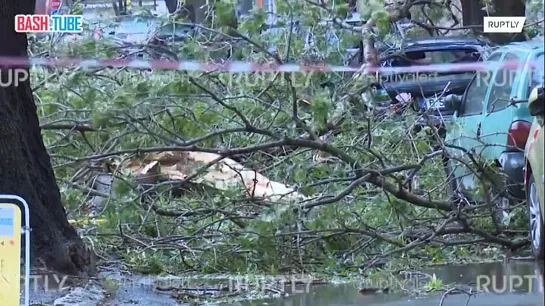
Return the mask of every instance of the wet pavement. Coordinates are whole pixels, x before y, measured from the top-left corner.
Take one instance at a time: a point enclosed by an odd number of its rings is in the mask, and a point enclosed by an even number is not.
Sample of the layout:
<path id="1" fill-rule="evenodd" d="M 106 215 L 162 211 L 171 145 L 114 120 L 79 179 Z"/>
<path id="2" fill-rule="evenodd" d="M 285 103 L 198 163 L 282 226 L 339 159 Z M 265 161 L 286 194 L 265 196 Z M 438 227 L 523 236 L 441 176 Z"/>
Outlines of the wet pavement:
<path id="1" fill-rule="evenodd" d="M 464 306 L 469 301 L 468 306 L 544 306 L 543 291 L 543 267 L 534 262 L 522 261 L 514 261 L 507 264 L 503 263 L 478 264 L 474 265 L 438 267 L 424 271 L 429 275 L 435 274 L 437 279 L 441 280 L 443 285 L 457 288 L 463 291 L 458 294 L 449 294 L 445 297 L 442 306 Z M 400 279 L 368 281 L 364 279 L 353 284 L 329 285 L 307 286 L 298 286 L 294 289 L 298 291 L 288 298 L 215 304 L 223 306 L 333 306 L 354 306 L 359 305 L 374 306 L 422 306 L 441 305 L 442 294 L 416 296 L 412 296 L 402 293 L 418 288 L 422 288 L 428 283 L 430 279 L 421 279 L 417 274 Z M 148 278 L 142 278 L 137 286 L 122 286 L 117 292 L 115 305 L 185 305 L 176 302 L 167 294 L 161 294 L 153 293 L 151 283 Z M 360 287 L 388 287 L 400 293 L 385 294 L 379 293 L 366 295 L 359 293 Z M 472 288 L 482 292 L 475 295 L 465 294 Z M 289 286 L 285 292 L 292 292 L 293 288 Z"/>
<path id="2" fill-rule="evenodd" d="M 313 288 L 307 293 L 276 301 L 272 300 L 230 304 L 222 304 L 222 306 L 232 305 L 249 306 L 354 306 L 358 305 L 373 306 L 488 306 L 544 306 L 543 283 L 543 266 L 533 262 L 516 261 L 506 264 L 502 263 L 478 264 L 474 265 L 437 267 L 424 272 L 437 276 L 443 283 L 459 290 L 453 290 L 456 294 L 437 294 L 426 296 L 410 296 L 402 294 L 381 294 L 363 295 L 358 292 L 358 284 L 332 286 L 328 285 Z M 384 281 L 370 282 L 377 285 L 386 284 L 401 287 L 398 281 Z M 427 280 L 418 281 L 414 279 L 410 282 L 401 282 L 402 285 L 425 285 Z M 471 288 L 481 291 L 481 293 L 471 294 Z"/>
<path id="3" fill-rule="evenodd" d="M 314 293 L 298 296 L 280 301 L 264 301 L 243 303 L 225 304 L 221 306 L 233 305 L 248 306 L 323 306 L 398 306 L 475 306 L 544 306 L 543 295 L 539 293 L 527 294 L 520 294 L 508 293 L 500 295 L 488 293 L 489 294 L 479 294 L 470 298 L 466 294 L 451 295 L 447 296 L 441 305 L 442 296 L 440 295 L 430 297 L 414 298 L 407 298 L 386 296 L 363 296 L 355 294 L 353 288 L 342 286 L 338 288 L 317 289 Z"/>
<path id="4" fill-rule="evenodd" d="M 395 277 L 371 281 L 362 279 L 354 283 L 333 285 L 287 285 L 285 292 L 292 293 L 287 297 L 275 299 L 223 303 L 219 304 L 189 304 L 177 301 L 171 295 L 170 291 L 155 291 L 156 278 L 145 276 L 128 276 L 113 272 L 103 273 L 103 277 L 107 277 L 109 281 L 101 284 L 109 283 L 111 287 L 104 289 L 113 296 L 108 303 L 96 303 L 96 297 L 90 297 L 87 303 L 83 301 L 77 305 L 96 305 L 129 306 L 135 305 L 158 306 L 178 305 L 253 306 L 353 306 L 359 305 L 372 306 L 516 306 L 545 306 L 543 294 L 543 266 L 533 261 L 512 261 L 508 263 L 488 263 L 458 266 L 447 266 L 431 268 L 419 273 L 415 271 L 406 271 L 405 277 Z M 430 282 L 430 278 L 433 274 L 446 287 L 453 291 L 449 293 L 425 294 L 422 289 Z M 31 305 L 53 305 L 59 294 L 33 293 Z M 389 287 L 391 293 L 360 294 L 359 289 L 363 287 Z M 419 295 L 407 294 L 418 289 L 423 293 Z M 55 305 L 74 305 L 71 303 L 58 303 Z M 211 280 L 203 275 L 204 280 Z M 114 281 L 116 286 L 111 286 Z"/>

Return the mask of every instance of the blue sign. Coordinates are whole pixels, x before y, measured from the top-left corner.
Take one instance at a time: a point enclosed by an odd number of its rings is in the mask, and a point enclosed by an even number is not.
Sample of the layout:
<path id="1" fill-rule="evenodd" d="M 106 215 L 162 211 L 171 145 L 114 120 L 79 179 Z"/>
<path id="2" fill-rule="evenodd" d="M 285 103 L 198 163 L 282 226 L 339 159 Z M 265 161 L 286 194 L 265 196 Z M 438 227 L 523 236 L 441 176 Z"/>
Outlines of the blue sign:
<path id="1" fill-rule="evenodd" d="M 0 218 L 0 226 L 13 226 L 13 219 L 9 218 Z"/>
<path id="2" fill-rule="evenodd" d="M 13 236 L 14 234 L 13 224 L 15 213 L 14 208 L 10 207 L 1 207 L 0 210 L 0 237 L 5 236 Z"/>

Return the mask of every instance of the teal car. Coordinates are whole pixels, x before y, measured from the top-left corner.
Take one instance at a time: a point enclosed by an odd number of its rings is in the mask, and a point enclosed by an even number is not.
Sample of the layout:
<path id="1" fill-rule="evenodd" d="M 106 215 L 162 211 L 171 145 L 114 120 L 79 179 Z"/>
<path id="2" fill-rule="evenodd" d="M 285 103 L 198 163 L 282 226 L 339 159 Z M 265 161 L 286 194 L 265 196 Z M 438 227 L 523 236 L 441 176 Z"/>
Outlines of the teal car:
<path id="1" fill-rule="evenodd" d="M 461 194 L 470 199 L 477 200 L 475 192 L 480 186 L 473 171 L 463 161 L 472 156 L 483 161 L 488 161 L 501 168 L 503 174 L 500 182 L 504 192 L 493 198 L 498 209 L 494 215 L 499 223 L 507 216 L 509 206 L 525 198 L 524 183 L 524 171 L 525 161 L 524 150 L 534 119 L 527 108 L 527 100 L 533 88 L 544 82 L 544 42 L 541 38 L 530 41 L 514 43 L 498 48 L 487 57 L 487 63 L 496 64 L 490 71 L 477 73 L 467 88 L 462 98 L 450 102 L 455 110 L 452 120 L 447 127 L 446 143 L 448 160 L 445 165 L 449 182 L 449 189 L 454 194 Z M 507 67 L 501 64 L 517 62 L 517 67 Z"/>

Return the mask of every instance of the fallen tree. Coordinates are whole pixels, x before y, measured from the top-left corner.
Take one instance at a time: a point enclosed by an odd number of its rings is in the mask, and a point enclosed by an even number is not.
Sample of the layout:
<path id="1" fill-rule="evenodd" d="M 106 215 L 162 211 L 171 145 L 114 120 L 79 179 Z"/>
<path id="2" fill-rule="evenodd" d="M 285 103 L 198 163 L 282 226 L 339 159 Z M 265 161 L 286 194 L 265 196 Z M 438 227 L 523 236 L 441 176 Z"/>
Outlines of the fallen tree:
<path id="1" fill-rule="evenodd" d="M 447 151 L 444 146 L 435 151 L 430 147 L 428 135 L 411 133 L 419 115 L 406 113 L 401 116 L 389 111 L 380 116 L 362 106 L 361 93 L 369 90 L 368 80 L 350 74 L 318 71 L 310 73 L 256 73 L 186 72 L 115 69 L 36 69 L 34 75 L 45 142 L 53 160 L 64 198 L 72 218 L 88 218 L 90 214 L 103 220 L 97 235 L 89 235 L 102 255 L 117 251 L 131 265 L 153 272 L 181 268 L 204 272 L 227 270 L 306 270 L 318 268 L 365 268 L 382 264 L 391 254 L 404 254 L 398 257 L 441 261 L 472 252 L 480 256 L 491 245 L 507 250 L 517 250 L 527 245 L 523 207 L 513 209 L 513 221 L 506 227 L 494 223 L 492 199 L 483 203 L 470 203 L 448 192 L 449 182 L 439 159 Z M 416 10 L 424 4 L 411 1 L 391 9 L 381 4 L 366 23 L 358 25 L 347 24 L 341 19 L 350 7 L 331 8 L 325 2 L 293 2 L 279 12 L 288 21 L 301 14 L 301 24 L 313 30 L 315 45 L 305 47 L 304 36 L 287 29 L 279 34 L 267 34 L 262 31 L 263 12 L 258 12 L 255 19 L 241 20 L 235 29 L 231 28 L 233 8 L 217 13 L 213 28 L 200 26 L 201 32 L 163 56 L 173 59 L 188 57 L 205 60 L 218 49 L 229 50 L 233 58 L 275 64 L 290 62 L 326 62 L 342 65 L 348 48 L 364 34 L 365 57 L 371 65 L 379 55 L 375 44 L 396 44 L 403 38 L 389 30 L 393 22 L 408 15 L 421 31 L 463 31 L 455 26 L 442 29 Z M 55 45 L 51 51 L 58 56 L 73 55 L 75 51 L 100 57 L 121 57 L 106 40 L 89 44 L 84 39 L 73 45 Z M 499 190 L 488 163 L 469 153 L 463 161 L 478 173 L 485 190 Z M 253 193 L 263 181 L 283 183 L 285 193 L 297 193 L 298 197 L 281 197 L 276 191 Z M 319 23 L 320 17 L 332 19 L 339 42 L 333 44 L 325 39 L 333 24 Z M 143 45 L 140 52 L 146 57 L 155 46 Z M 214 181 L 228 174 L 230 184 Z M 425 9 L 451 10 L 443 5 Z M 37 44 L 30 47 L 37 51 L 44 47 Z M 156 158 L 165 154 L 179 158 Z"/>
<path id="2" fill-rule="evenodd" d="M 9 70 L 16 68 L 3 66 L 2 71 L 2 83 L 9 86 L 0 88 L 0 167 L 0 193 L 19 195 L 27 201 L 29 206 L 32 231 L 32 250 L 35 266 L 45 265 L 48 269 L 72 275 L 91 272 L 91 258 L 90 253 L 78 235 L 75 229 L 69 225 L 49 157 L 41 137 L 38 117 L 30 81 L 14 82 L 9 83 L 7 78 Z M 34 1 L 26 1 L 10 0 L 3 3 L 0 9 L 0 39 L 9 43 L 0 46 L 0 56 L 27 57 L 27 36 L 23 33 L 15 33 L 14 28 L 16 14 L 32 14 L 34 10 Z"/>

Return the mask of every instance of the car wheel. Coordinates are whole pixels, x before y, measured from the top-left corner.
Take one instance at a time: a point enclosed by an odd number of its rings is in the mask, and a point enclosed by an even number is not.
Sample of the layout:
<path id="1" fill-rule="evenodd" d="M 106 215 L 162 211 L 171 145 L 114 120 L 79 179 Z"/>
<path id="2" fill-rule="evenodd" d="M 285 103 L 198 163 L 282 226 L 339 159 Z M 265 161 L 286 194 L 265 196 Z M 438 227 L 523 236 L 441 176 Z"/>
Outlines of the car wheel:
<path id="1" fill-rule="evenodd" d="M 532 175 L 530 175 L 527 191 L 527 199 L 530 230 L 530 239 L 532 246 L 533 252 L 537 259 L 543 259 L 545 252 L 545 234 L 544 232 L 545 228 L 541 210 L 540 201 L 538 193 L 538 186 L 535 181 Z"/>

